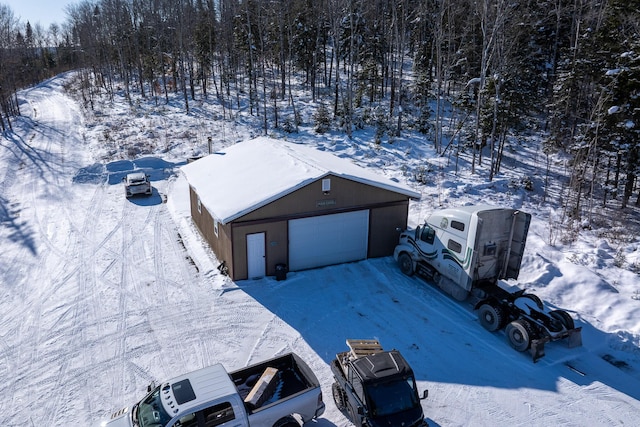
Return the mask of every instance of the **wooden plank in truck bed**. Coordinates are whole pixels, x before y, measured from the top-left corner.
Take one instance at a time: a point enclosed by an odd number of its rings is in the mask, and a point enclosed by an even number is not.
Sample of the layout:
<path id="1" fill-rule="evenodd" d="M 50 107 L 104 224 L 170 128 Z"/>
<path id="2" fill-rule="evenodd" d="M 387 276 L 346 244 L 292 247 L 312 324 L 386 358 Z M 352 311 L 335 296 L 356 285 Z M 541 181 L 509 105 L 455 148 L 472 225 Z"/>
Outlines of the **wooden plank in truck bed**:
<path id="1" fill-rule="evenodd" d="M 267 367 L 250 392 L 247 396 L 244 401 L 249 404 L 254 408 L 258 408 L 267 400 L 272 396 L 276 388 L 278 381 L 278 372 L 277 368 Z"/>

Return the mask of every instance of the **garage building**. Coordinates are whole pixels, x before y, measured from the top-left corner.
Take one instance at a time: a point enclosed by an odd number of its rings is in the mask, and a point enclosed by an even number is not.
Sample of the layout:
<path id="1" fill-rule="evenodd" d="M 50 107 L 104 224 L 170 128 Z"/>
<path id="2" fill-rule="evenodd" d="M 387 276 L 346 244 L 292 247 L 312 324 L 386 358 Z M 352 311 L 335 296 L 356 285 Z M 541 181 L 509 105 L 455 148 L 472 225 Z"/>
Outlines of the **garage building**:
<path id="1" fill-rule="evenodd" d="M 225 262 L 231 279 L 238 280 L 274 275 L 285 266 L 290 272 L 375 257 L 392 255 L 400 230 L 406 228 L 409 199 L 420 199 L 420 194 L 401 184 L 330 153 L 307 146 L 269 138 L 262 137 L 235 144 L 222 151 L 206 156 L 181 168 L 189 184 L 191 213 L 194 222 L 220 261 Z"/>

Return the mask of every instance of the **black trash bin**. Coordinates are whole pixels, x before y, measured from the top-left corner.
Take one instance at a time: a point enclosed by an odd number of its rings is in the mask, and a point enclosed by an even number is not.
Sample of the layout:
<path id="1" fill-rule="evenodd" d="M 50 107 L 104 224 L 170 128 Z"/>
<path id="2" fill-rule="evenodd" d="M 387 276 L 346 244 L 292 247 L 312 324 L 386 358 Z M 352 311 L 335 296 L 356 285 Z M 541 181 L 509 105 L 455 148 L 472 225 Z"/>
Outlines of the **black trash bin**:
<path id="1" fill-rule="evenodd" d="M 288 270 L 286 264 L 281 263 L 277 263 L 275 267 L 275 276 L 277 281 L 285 280 L 286 279 L 286 275 Z"/>

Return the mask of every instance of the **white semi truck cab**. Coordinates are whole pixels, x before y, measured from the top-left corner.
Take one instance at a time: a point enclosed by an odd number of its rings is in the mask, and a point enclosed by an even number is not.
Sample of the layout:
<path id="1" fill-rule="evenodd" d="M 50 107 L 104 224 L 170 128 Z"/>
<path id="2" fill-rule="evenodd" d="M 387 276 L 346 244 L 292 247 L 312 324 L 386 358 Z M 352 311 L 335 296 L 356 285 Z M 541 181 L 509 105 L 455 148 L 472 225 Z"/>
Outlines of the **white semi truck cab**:
<path id="1" fill-rule="evenodd" d="M 570 348 L 582 345 L 580 327 L 576 328 L 572 317 L 563 310 L 546 311 L 543 303 L 538 297 L 523 290 L 507 289 L 501 281 L 518 278 L 524 253 L 531 215 L 516 209 L 494 207 L 489 205 L 476 205 L 445 209 L 433 212 L 420 227 L 402 232 L 394 252 L 394 257 L 403 273 L 409 275 L 418 274 L 435 284 L 459 301 L 465 301 L 471 296 L 481 324 L 490 331 L 505 330 L 509 343 L 518 351 L 529 350 L 535 361 L 544 355 L 544 345 L 547 341 L 566 339 Z"/>
<path id="2" fill-rule="evenodd" d="M 480 205 L 445 209 L 433 212 L 422 225 L 413 230 L 407 230 L 401 234 L 399 243 L 395 249 L 394 256 L 403 272 L 407 274 L 419 273 L 427 277 L 458 300 L 465 300 L 472 291 L 488 282 L 494 283 L 498 280 L 518 278 L 531 216 L 519 210 L 495 207 L 487 205 Z"/>

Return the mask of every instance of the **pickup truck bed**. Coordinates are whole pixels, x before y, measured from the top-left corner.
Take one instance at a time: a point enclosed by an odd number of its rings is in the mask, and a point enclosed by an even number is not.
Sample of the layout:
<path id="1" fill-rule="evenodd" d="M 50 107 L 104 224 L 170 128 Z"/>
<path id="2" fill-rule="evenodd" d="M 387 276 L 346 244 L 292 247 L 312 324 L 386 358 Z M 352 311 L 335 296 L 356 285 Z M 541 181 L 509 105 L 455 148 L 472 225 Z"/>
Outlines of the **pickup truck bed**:
<path id="1" fill-rule="evenodd" d="M 259 406 L 255 407 L 249 403 L 245 402 L 246 411 L 250 414 L 259 411 L 275 403 L 307 391 L 311 388 L 319 387 L 319 384 L 310 382 L 309 378 L 316 378 L 311 372 L 302 372 L 308 366 L 296 355 L 292 353 L 271 360 L 232 372 L 229 374 L 244 402 L 256 383 L 267 368 L 273 368 L 277 369 L 277 375 L 275 380 L 277 381 L 273 395 Z"/>

